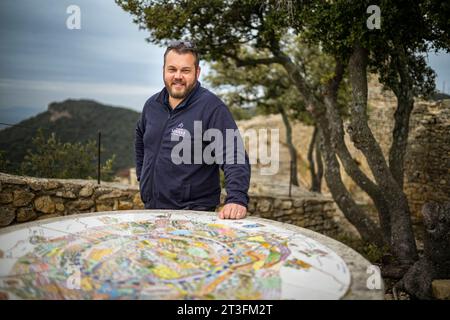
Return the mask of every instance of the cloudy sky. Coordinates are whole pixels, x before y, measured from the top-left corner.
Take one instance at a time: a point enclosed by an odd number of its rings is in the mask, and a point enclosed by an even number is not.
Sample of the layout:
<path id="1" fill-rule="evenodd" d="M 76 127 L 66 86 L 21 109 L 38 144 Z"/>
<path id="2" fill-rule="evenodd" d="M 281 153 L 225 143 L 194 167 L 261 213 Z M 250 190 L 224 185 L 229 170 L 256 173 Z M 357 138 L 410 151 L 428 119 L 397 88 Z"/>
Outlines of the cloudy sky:
<path id="1" fill-rule="evenodd" d="M 9 115 L 20 108 L 28 112 L 29 116 L 44 111 L 50 102 L 72 98 L 76 99 L 83 98 L 93 99 L 106 104 L 122 106 L 141 111 L 143 104 L 148 97 L 162 88 L 162 57 L 164 49 L 146 42 L 147 33 L 139 29 L 132 21 L 132 17 L 115 4 L 113 0 L 0 0 L 0 123 L 10 119 Z M 430 64 L 438 73 L 438 89 L 442 90 L 443 81 L 446 81 L 446 92 L 450 92 L 450 55 L 430 56 Z M 81 11 L 81 30 L 69 30 L 65 24 L 70 15 L 66 10 L 71 5 L 78 5 Z"/>

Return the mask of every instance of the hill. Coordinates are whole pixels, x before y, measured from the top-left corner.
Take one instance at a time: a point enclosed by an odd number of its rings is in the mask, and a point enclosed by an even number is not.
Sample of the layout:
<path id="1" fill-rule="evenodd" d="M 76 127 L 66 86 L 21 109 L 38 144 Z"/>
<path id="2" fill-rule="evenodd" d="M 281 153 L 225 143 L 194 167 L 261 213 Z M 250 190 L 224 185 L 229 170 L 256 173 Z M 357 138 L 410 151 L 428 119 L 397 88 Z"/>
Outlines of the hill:
<path id="1" fill-rule="evenodd" d="M 7 128 L 0 131 L 0 150 L 4 152 L 4 157 L 11 162 L 9 170 L 11 172 L 18 169 L 28 149 L 32 149 L 32 139 L 39 128 L 43 128 L 46 137 L 53 133 L 63 142 L 78 142 L 85 143 L 89 140 L 97 140 L 99 129 L 102 135 L 102 146 L 105 150 L 102 154 L 102 162 L 116 153 L 116 159 L 112 170 L 117 171 L 124 168 L 134 167 L 134 135 L 136 123 L 141 113 L 126 108 L 104 105 L 92 100 L 73 100 L 69 99 L 62 102 L 55 102 L 50 104 L 47 110 L 23 121 L 12 127 Z"/>

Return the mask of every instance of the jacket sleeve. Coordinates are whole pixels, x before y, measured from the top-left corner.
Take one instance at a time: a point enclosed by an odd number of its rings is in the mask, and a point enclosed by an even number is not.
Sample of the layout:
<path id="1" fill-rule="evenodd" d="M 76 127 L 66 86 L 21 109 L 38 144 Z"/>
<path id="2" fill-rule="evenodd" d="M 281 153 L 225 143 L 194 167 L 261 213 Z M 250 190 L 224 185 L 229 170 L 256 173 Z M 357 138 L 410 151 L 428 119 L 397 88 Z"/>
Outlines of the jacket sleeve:
<path id="1" fill-rule="evenodd" d="M 224 173 L 225 179 L 225 187 L 227 195 L 225 200 L 225 204 L 234 203 L 242 205 L 248 208 L 249 197 L 248 196 L 248 192 L 250 181 L 251 170 L 248 156 L 245 150 L 240 133 L 231 113 L 225 104 L 221 104 L 215 109 L 213 114 L 209 123 L 209 128 L 214 128 L 218 129 L 222 132 L 223 140 L 223 162 L 220 166 Z M 231 129 L 238 134 L 232 139 L 227 139 L 227 129 Z"/>
<path id="2" fill-rule="evenodd" d="M 141 115 L 141 116 L 137 122 L 135 130 L 135 154 L 136 172 L 137 180 L 140 181 L 140 176 L 142 168 L 144 156 L 144 146 L 143 139 L 145 131 L 145 105 Z"/>

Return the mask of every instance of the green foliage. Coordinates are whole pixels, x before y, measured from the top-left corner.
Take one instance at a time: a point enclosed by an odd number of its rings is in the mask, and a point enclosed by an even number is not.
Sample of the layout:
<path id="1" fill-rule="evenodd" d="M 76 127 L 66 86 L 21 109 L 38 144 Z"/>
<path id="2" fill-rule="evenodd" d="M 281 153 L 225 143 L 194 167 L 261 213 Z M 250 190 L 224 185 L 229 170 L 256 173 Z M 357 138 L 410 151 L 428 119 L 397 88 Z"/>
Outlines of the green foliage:
<path id="1" fill-rule="evenodd" d="M 179 0 L 155 0 L 151 1 L 133 0 L 115 0 L 121 7 L 135 16 L 135 21 L 142 28 L 150 31 L 149 41 L 156 44 L 165 44 L 172 39 L 190 38 L 196 42 L 204 59 L 211 61 L 221 61 L 225 58 L 242 59 L 246 56 L 241 47 L 251 47 L 250 55 L 257 54 L 268 57 L 272 53 L 283 51 L 290 41 L 284 38 L 289 34 L 300 35 L 305 43 L 317 45 L 326 53 L 346 63 L 356 42 L 360 44 L 369 51 L 369 62 L 372 72 L 377 72 L 380 76 L 380 81 L 391 90 L 399 92 L 401 83 L 413 82 L 415 96 L 427 96 L 433 91 L 435 75 L 433 71 L 426 63 L 426 52 L 431 49 L 444 49 L 448 51 L 450 47 L 449 24 L 450 6 L 447 1 L 423 0 L 374 0 L 351 1 L 347 0 L 323 1 L 267 1 L 245 0 L 238 1 L 206 0 L 189 1 Z M 371 5 L 378 5 L 381 10 L 381 29 L 368 30 L 366 22 L 369 16 L 366 9 Z M 401 63 L 406 63 L 406 69 L 402 71 Z M 326 67 L 321 75 L 325 75 L 329 72 Z M 297 64 L 301 65 L 301 60 L 293 59 Z"/>
<path id="2" fill-rule="evenodd" d="M 291 82 L 285 69 L 277 64 L 262 64 L 254 66 L 243 66 L 239 67 L 230 59 L 222 59 L 222 60 L 211 63 L 211 72 L 205 79 L 212 87 L 224 93 L 219 94 L 232 108 L 238 108 L 242 106 L 250 106 L 256 108 L 258 114 L 280 113 L 280 107 L 286 110 L 292 119 L 298 120 L 306 124 L 313 124 L 313 120 L 306 108 L 303 97 Z M 322 51 L 317 45 L 308 44 L 299 36 L 287 35 L 282 39 L 286 46 L 285 51 L 294 59 L 302 64 L 304 72 L 307 76 L 308 84 L 314 91 L 316 95 L 322 95 L 321 86 L 325 84 L 333 74 L 334 68 L 333 59 Z M 349 89 L 346 78 L 340 88 L 338 102 L 341 109 L 341 113 L 345 116 L 349 98 Z M 250 47 L 242 47 L 240 56 L 252 59 L 258 59 L 267 57 L 266 52 L 255 53 Z"/>
<path id="3" fill-rule="evenodd" d="M 10 166 L 10 162 L 9 160 L 5 158 L 5 151 L 0 150 L 0 172 L 7 172 Z"/>
<path id="4" fill-rule="evenodd" d="M 32 141 L 36 151 L 27 150 L 28 153 L 21 165 L 22 174 L 31 176 L 48 178 L 77 179 L 94 179 L 97 174 L 97 143 L 94 141 L 89 141 L 85 144 L 77 143 L 63 143 L 57 139 L 54 132 L 48 139 L 45 137 L 42 129 L 39 129 L 37 135 Z M 101 168 L 101 178 L 105 181 L 112 181 L 113 177 L 112 171 L 115 155 L 104 163 Z"/>
<path id="5" fill-rule="evenodd" d="M 381 263 L 383 258 L 384 257 L 389 255 L 389 247 L 383 247 L 381 248 L 373 244 L 351 235 L 343 233 L 339 233 L 337 234 L 329 234 L 329 236 L 340 242 L 341 242 L 353 249 L 359 253 L 369 261 L 372 263 Z"/>
<path id="6" fill-rule="evenodd" d="M 450 28 L 450 20 L 443 18 L 450 13 L 450 5 L 444 1 L 422 0 L 423 1 L 407 0 L 396 1 L 392 0 L 384 0 L 374 1 L 370 0 L 354 1 L 350 6 L 348 0 L 338 0 L 336 1 L 314 1 L 309 5 L 310 10 L 297 10 L 297 17 L 302 23 L 296 26 L 298 31 L 303 33 L 311 42 L 318 43 L 323 47 L 324 51 L 343 61 L 347 61 L 356 41 L 369 51 L 369 64 L 371 71 L 378 74 L 380 82 L 399 96 L 401 92 L 401 86 L 412 86 L 414 96 L 428 97 L 433 93 L 435 84 L 435 73 L 427 64 L 427 51 L 443 49 L 448 51 L 450 47 L 450 39 L 448 35 Z M 379 5 L 381 12 L 381 29 L 369 29 L 366 25 L 366 19 L 370 16 L 366 11 L 370 5 Z"/>
<path id="7" fill-rule="evenodd" d="M 248 120 L 252 118 L 252 117 L 256 115 L 256 110 L 253 108 L 245 108 L 236 106 L 232 105 L 234 106 L 229 106 L 230 112 L 232 113 L 234 120 L 238 121 L 241 120 Z"/>

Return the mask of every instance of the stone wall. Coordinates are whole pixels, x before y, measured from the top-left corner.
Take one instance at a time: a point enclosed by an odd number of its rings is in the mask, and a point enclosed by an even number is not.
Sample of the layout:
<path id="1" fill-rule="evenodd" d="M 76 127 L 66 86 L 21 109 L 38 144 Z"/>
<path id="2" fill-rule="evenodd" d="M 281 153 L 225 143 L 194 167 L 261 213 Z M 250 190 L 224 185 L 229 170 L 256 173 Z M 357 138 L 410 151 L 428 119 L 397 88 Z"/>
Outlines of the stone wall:
<path id="1" fill-rule="evenodd" d="M 0 227 L 38 219 L 82 213 L 101 211 L 144 209 L 140 196 L 138 187 L 114 183 L 102 182 L 100 186 L 93 180 L 80 180 L 46 179 L 17 176 L 0 173 Z M 253 216 L 257 216 L 292 224 L 326 234 L 331 234 L 344 231 L 352 232 L 351 227 L 343 216 L 336 213 L 334 202 L 329 198 L 318 195 L 303 197 L 298 197 L 275 196 L 250 194 L 249 213 Z M 222 202 L 226 196 L 222 195 Z"/>
<path id="2" fill-rule="evenodd" d="M 405 157 L 404 188 L 410 207 L 414 223 L 420 223 L 422 218 L 421 209 L 424 203 L 428 201 L 450 201 L 450 100 L 436 101 L 428 101 L 416 100 L 410 119 L 410 128 L 407 151 Z M 393 92 L 383 91 L 379 83 L 372 80 L 369 93 L 369 124 L 387 160 L 392 140 L 392 131 L 394 124 L 394 114 L 397 102 Z"/>
<path id="3" fill-rule="evenodd" d="M 249 207 L 249 211 L 255 216 L 277 220 L 281 222 L 292 224 L 325 234 L 331 234 L 339 232 L 339 220 L 337 219 L 335 206 L 332 200 L 324 197 L 306 198 L 279 198 L 258 196 L 250 199 Z"/>
<path id="4" fill-rule="evenodd" d="M 0 226 L 3 227 L 12 224 L 58 216 L 89 212 L 119 210 L 142 209 L 143 205 L 137 187 L 132 187 L 115 183 L 102 182 L 100 186 L 93 180 L 42 179 L 18 176 L 0 173 Z"/>
<path id="5" fill-rule="evenodd" d="M 417 104 L 413 111 L 411 124 L 412 128 L 409 138 L 409 143 L 405 163 L 405 193 L 407 194 L 414 220 L 421 220 L 422 216 L 420 212 L 422 207 L 425 202 L 432 201 L 444 202 L 450 200 L 450 100 L 445 100 L 434 104 Z"/>

